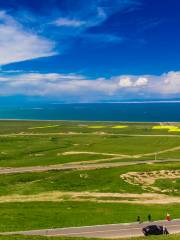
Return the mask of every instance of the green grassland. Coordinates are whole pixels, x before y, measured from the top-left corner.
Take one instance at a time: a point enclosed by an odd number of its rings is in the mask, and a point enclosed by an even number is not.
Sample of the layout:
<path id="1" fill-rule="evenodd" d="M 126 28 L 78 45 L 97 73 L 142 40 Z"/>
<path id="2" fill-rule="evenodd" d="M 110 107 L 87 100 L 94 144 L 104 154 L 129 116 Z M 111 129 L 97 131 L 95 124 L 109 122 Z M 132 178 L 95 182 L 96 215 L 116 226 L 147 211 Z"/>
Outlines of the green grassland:
<path id="1" fill-rule="evenodd" d="M 138 137 L 139 136 L 103 135 L 93 135 L 84 134 L 80 135 L 60 135 L 56 136 L 50 135 L 33 136 L 29 135 L 21 136 L 0 136 L 0 167 L 16 167 L 27 166 L 48 165 L 72 162 L 102 159 L 108 158 L 109 156 L 101 155 L 100 153 L 120 154 L 130 156 L 140 154 L 152 153 L 152 156 L 146 157 L 144 159 L 153 159 L 155 153 L 164 150 L 177 147 L 180 139 L 179 137 L 157 136 L 148 137 L 144 136 Z M 174 158 L 175 160 L 179 155 L 179 151 L 173 151 L 173 152 L 161 154 L 156 156 L 160 159 Z M 64 152 L 72 152 L 70 151 L 79 152 L 94 152 L 97 154 L 81 154 L 63 155 Z"/>
<path id="2" fill-rule="evenodd" d="M 157 155 L 158 159 L 178 159 L 180 155 L 180 150 L 176 150 L 178 151 L 174 151 L 166 153 L 158 154 L 158 157 Z"/>
<path id="3" fill-rule="evenodd" d="M 15 194 L 25 195 L 42 193 L 52 191 L 73 191 L 77 192 L 88 191 L 96 192 L 129 193 L 140 193 L 147 192 L 141 186 L 129 184 L 121 179 L 119 175 L 129 172 L 145 172 L 165 170 L 169 169 L 174 170 L 180 169 L 180 163 L 169 164 L 170 163 L 156 164 L 150 165 L 144 164 L 105 169 L 100 169 L 85 171 L 54 171 L 25 173 L 2 175 L 0 175 L 0 196 L 6 195 Z M 159 180 L 156 184 L 163 189 L 171 184 L 176 184 L 169 180 L 164 181 L 165 180 Z M 177 183 L 179 185 L 179 179 Z"/>
<path id="4" fill-rule="evenodd" d="M 62 132 L 76 131 L 81 132 L 87 132 L 87 133 L 96 131 L 96 129 L 94 128 L 90 128 L 90 126 L 108 126 L 105 128 L 100 129 L 100 131 L 107 131 L 117 133 L 121 133 L 123 130 L 123 133 L 134 133 L 134 130 L 139 133 L 146 132 L 152 132 L 156 133 L 157 131 L 153 130 L 152 129 L 153 126 L 158 124 L 154 123 L 130 123 L 108 122 L 92 122 L 70 121 L 6 121 L 2 120 L 0 123 L 1 126 L 0 131 L 1 134 L 8 134 L 24 132 L 35 133 Z M 128 127 L 129 128 L 121 129 L 113 129 L 112 127 L 119 125 L 127 125 Z M 158 134 L 159 133 L 167 133 L 167 131 L 165 130 L 158 130 Z M 54 127 L 48 128 L 45 126 L 56 126 Z"/>
<path id="5" fill-rule="evenodd" d="M 0 174 L 0 231 L 11 231 L 63 227 L 118 223 L 127 222 L 135 222 L 138 214 L 146 222 L 147 216 L 150 212 L 154 220 L 164 219 L 167 212 L 171 213 L 172 218 L 180 218 L 180 204 L 176 203 L 171 203 L 157 204 L 154 202 L 150 204 L 140 203 L 134 203 L 130 199 L 128 203 L 116 202 L 104 202 L 92 201 L 84 196 L 83 201 L 77 199 L 73 200 L 68 197 L 56 200 L 24 201 L 14 201 L 12 197 L 17 196 L 21 198 L 25 196 L 29 197 L 33 195 L 48 194 L 55 192 L 69 192 L 112 193 L 129 194 L 156 193 L 160 194 L 165 190 L 172 190 L 169 192 L 164 192 L 167 196 L 172 195 L 178 197 L 180 190 L 180 182 L 179 177 L 173 179 L 169 178 L 159 179 L 157 178 L 152 186 L 159 188 L 156 191 L 151 188 L 146 188 L 142 185 L 131 184 L 121 178 L 121 174 L 126 174 L 131 172 L 140 173 L 167 170 L 180 170 L 180 148 L 180 132 L 174 132 L 171 133 L 166 130 L 153 130 L 152 127 L 158 123 L 129 123 L 107 122 L 76 122 L 54 121 L 0 121 L 0 166 L 2 171 L 4 167 L 15 167 L 46 166 L 50 165 L 74 163 L 80 162 L 84 165 L 98 162 L 103 163 L 109 162 L 116 163 L 144 160 L 148 162 L 139 164 L 106 168 L 105 164 L 101 169 L 71 170 L 55 170 L 40 172 L 36 172 L 9 174 Z M 0 236 L 1 240 L 18 239 L 33 239 L 42 240 L 47 239 L 44 237 L 5 237 Z M 162 159 L 162 163 L 153 163 L 149 160 L 156 159 Z M 179 236 L 174 235 L 166 238 L 174 240 L 179 238 Z M 127 125 L 127 128 L 113 128 L 113 126 Z M 102 196 L 101 200 L 109 200 Z M 113 194 L 109 199 L 114 200 Z M 64 240 L 69 238 L 58 238 Z M 134 238 L 139 240 L 145 238 Z M 153 240 L 158 238 L 148 238 Z M 168 159 L 175 160 L 170 162 Z"/>
<path id="6" fill-rule="evenodd" d="M 178 179 L 160 179 L 156 180 L 155 184 L 154 185 L 154 186 L 166 191 L 166 194 L 168 194 L 168 193 L 172 195 L 180 196 L 180 178 L 176 178 Z"/>
<path id="7" fill-rule="evenodd" d="M 119 134 L 165 134 L 174 135 L 172 134 L 178 135 L 179 133 L 178 132 L 170 133 L 165 129 L 161 129 L 155 130 L 151 128 L 154 126 L 159 125 L 159 123 L 133 123 L 127 122 L 123 123 L 119 122 L 91 122 L 85 121 L 87 122 L 79 121 L 6 121 L 2 120 L 4 121 L 0 121 L 0 134 L 5 134 L 20 133 L 24 132 L 25 133 L 55 133 L 64 132 L 66 133 L 71 132 L 75 132 L 90 133 L 98 131 Z M 112 128 L 115 126 L 120 126 L 118 125 L 124 125 L 128 127 L 126 128 Z M 92 128 L 95 126 L 103 126 L 103 128 Z M 180 125 L 179 123 L 174 124 L 179 127 Z"/>
<path id="8" fill-rule="evenodd" d="M 154 204 L 149 205 L 137 204 L 131 204 L 105 203 L 81 202 L 74 202 L 67 201 L 63 202 L 40 202 L 18 203 L 0 203 L 0 221 L 1 231 L 16 231 L 20 230 L 43 229 L 61 227 L 82 226 L 102 224 L 107 224 L 129 222 L 135 222 L 138 215 L 141 215 L 142 220 L 147 221 L 147 216 L 150 212 L 152 214 L 153 220 L 165 219 L 167 211 L 169 211 L 173 218 L 178 218 L 180 214 L 180 208 L 178 204 Z"/>

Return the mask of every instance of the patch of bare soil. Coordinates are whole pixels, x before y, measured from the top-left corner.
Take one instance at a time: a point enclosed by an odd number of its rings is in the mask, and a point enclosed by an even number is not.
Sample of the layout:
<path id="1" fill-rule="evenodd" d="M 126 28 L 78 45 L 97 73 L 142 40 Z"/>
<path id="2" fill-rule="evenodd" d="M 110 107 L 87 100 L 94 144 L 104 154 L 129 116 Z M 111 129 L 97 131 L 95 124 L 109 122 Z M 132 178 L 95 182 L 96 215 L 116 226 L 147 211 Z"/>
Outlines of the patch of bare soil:
<path id="1" fill-rule="evenodd" d="M 41 153 L 38 153 L 34 154 L 34 156 L 44 156 L 46 154 Z"/>
<path id="2" fill-rule="evenodd" d="M 176 203 L 180 203 L 180 198 L 178 197 L 174 197 L 161 194 L 157 194 L 147 193 L 141 194 L 119 193 L 108 193 L 86 192 L 63 192 L 56 191 L 52 192 L 48 192 L 35 195 L 15 195 L 1 196 L 0 198 L 0 202 L 27 202 L 38 201 L 36 202 L 43 201 L 51 201 L 55 202 L 71 200 L 69 201 L 82 201 L 103 202 L 129 203 L 144 204 L 161 204 Z"/>
<path id="3" fill-rule="evenodd" d="M 77 155 L 82 154 L 95 155 L 99 155 L 114 156 L 123 156 L 119 154 L 108 153 L 94 152 L 90 152 L 86 151 L 88 152 L 84 151 L 69 151 L 67 152 L 63 152 L 62 155 Z"/>
<path id="4" fill-rule="evenodd" d="M 155 182 L 156 180 L 161 179 L 175 179 L 180 178 L 180 170 L 162 170 L 160 171 L 141 172 L 131 172 L 124 174 L 123 173 L 120 177 L 125 181 L 130 184 L 135 185 L 142 185 L 144 189 L 150 188 L 151 190 L 156 191 L 160 191 L 160 189 L 152 186 Z"/>

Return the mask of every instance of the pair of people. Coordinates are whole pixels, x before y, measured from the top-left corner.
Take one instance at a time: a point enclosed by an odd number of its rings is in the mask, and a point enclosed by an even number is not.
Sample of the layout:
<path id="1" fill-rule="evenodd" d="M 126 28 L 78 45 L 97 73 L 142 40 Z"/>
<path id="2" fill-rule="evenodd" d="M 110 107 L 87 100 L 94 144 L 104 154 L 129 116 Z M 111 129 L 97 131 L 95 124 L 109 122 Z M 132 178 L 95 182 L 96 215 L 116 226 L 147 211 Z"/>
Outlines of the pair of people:
<path id="1" fill-rule="evenodd" d="M 148 220 L 150 223 L 152 219 L 151 214 L 148 214 Z M 142 222 L 140 216 L 137 216 L 137 222 L 141 223 Z"/>

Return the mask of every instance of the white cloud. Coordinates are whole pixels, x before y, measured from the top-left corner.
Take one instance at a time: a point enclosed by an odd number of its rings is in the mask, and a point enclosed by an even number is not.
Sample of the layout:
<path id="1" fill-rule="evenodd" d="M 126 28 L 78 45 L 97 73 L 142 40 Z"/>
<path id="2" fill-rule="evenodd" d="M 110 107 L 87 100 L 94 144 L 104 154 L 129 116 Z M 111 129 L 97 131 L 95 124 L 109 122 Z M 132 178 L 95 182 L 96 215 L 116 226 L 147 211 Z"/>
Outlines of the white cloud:
<path id="1" fill-rule="evenodd" d="M 85 21 L 81 21 L 76 19 L 62 18 L 57 19 L 54 23 L 56 26 L 71 27 L 80 27 L 86 24 L 86 23 Z"/>
<path id="2" fill-rule="evenodd" d="M 165 94 L 173 93 L 175 94 L 179 94 L 180 96 L 180 71 L 176 72 L 174 72 L 172 71 L 168 73 L 161 77 L 165 79 L 164 82 L 164 84 L 159 87 L 161 87 L 161 91 Z"/>
<path id="3" fill-rule="evenodd" d="M 97 99 L 101 99 L 101 100 L 109 98 L 113 99 L 120 98 L 126 98 L 124 99 L 133 98 L 150 98 L 154 97 L 159 98 L 180 97 L 180 72 L 171 72 L 163 74 L 160 76 L 154 76 L 150 75 L 142 76 L 118 76 L 112 77 L 108 79 L 104 78 L 90 79 L 85 76 L 74 74 L 68 74 L 50 73 L 46 74 L 36 73 L 4 73 L 2 72 L 0 76 L 0 95 L 18 95 L 45 96 L 56 97 L 60 99 L 76 97 L 78 103 L 78 101 L 90 99 L 96 100 Z"/>
<path id="4" fill-rule="evenodd" d="M 46 19 L 39 16 L 33 16 L 27 12 L 21 13 L 16 12 L 14 17 L 10 16 L 4 11 L 0 11 L 0 65 L 29 60 L 36 58 L 52 56 L 58 53 L 55 50 L 56 46 L 60 50 L 64 50 L 71 46 L 73 40 L 79 37 L 88 41 L 99 41 L 107 43 L 120 43 L 124 38 L 115 34 L 101 33 L 96 33 L 88 32 L 87 29 L 101 24 L 113 14 L 119 11 L 123 11 L 137 5 L 136 1 L 132 0 L 114 0 L 113 4 L 105 0 L 89 0 L 88 7 L 86 1 L 80 1 L 80 8 L 74 8 L 74 6 L 69 6 L 68 12 L 58 10 L 54 15 L 57 19 L 54 18 L 52 14 L 54 10 L 52 10 L 51 15 L 46 18 Z M 43 37 L 43 33 L 48 33 L 49 34 L 48 38 Z M 33 28 L 28 27 L 28 24 L 32 24 Z M 52 39 L 56 39 L 56 42 L 48 39 Z M 59 42 L 59 44 L 55 43 Z"/>
<path id="5" fill-rule="evenodd" d="M 148 79 L 145 77 L 139 77 L 135 83 L 135 86 L 146 86 L 148 83 Z"/>
<path id="6" fill-rule="evenodd" d="M 2 11 L 0 11 L 0 65 L 8 64 L 14 62 L 22 61 L 36 58 L 43 57 L 51 56 L 55 54 L 54 47 L 55 47 L 55 43 L 44 38 L 26 29 L 19 23 L 13 18 Z"/>
<path id="7" fill-rule="evenodd" d="M 99 41 L 107 43 L 113 43 L 122 42 L 122 38 L 124 41 L 124 37 L 119 36 L 116 34 L 101 33 L 97 33 L 88 32 L 87 34 L 87 29 L 100 25 L 112 15 L 120 11 L 124 11 L 128 9 L 132 9 L 133 6 L 137 6 L 137 1 L 131 0 L 114 0 L 112 5 L 110 1 L 102 0 L 89 0 L 87 5 L 86 1 L 81 1 L 81 7 L 75 11 L 69 11 L 64 18 L 64 15 L 62 11 L 59 17 L 52 22 L 52 24 L 59 28 L 59 33 L 65 36 L 73 38 L 74 37 L 79 37 L 82 39 L 93 41 Z"/>
<path id="8" fill-rule="evenodd" d="M 119 81 L 119 86 L 124 88 L 137 87 L 142 87 L 147 85 L 148 84 L 148 80 L 147 77 L 137 77 L 131 76 L 127 76 L 125 77 L 121 77 Z"/>
<path id="9" fill-rule="evenodd" d="M 121 78 L 119 82 L 119 86 L 124 88 L 129 87 L 131 87 L 133 84 L 133 82 L 132 82 L 130 77 L 124 77 L 122 78 Z"/>

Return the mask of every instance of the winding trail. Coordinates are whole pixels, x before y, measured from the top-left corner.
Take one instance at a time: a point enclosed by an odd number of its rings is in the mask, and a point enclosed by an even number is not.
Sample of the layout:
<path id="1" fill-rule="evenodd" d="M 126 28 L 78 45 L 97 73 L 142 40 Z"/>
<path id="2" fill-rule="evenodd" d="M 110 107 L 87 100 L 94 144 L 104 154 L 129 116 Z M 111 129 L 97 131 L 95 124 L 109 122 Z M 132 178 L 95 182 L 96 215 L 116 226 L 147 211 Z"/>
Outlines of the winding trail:
<path id="1" fill-rule="evenodd" d="M 166 149 L 154 152 L 140 154 L 130 155 L 124 154 L 112 153 L 96 152 L 78 151 L 70 151 L 62 153 L 62 155 L 66 156 L 71 155 L 85 154 L 94 155 L 111 156 L 113 157 L 111 158 L 100 159 L 94 160 L 89 160 L 82 162 L 84 161 L 79 162 L 75 162 L 75 164 L 80 163 L 94 163 L 104 161 L 109 161 L 118 159 L 129 158 L 140 158 L 146 156 L 154 156 L 156 154 L 161 154 L 169 152 L 177 151 L 180 150 L 180 146 L 176 146 L 176 147 Z"/>

